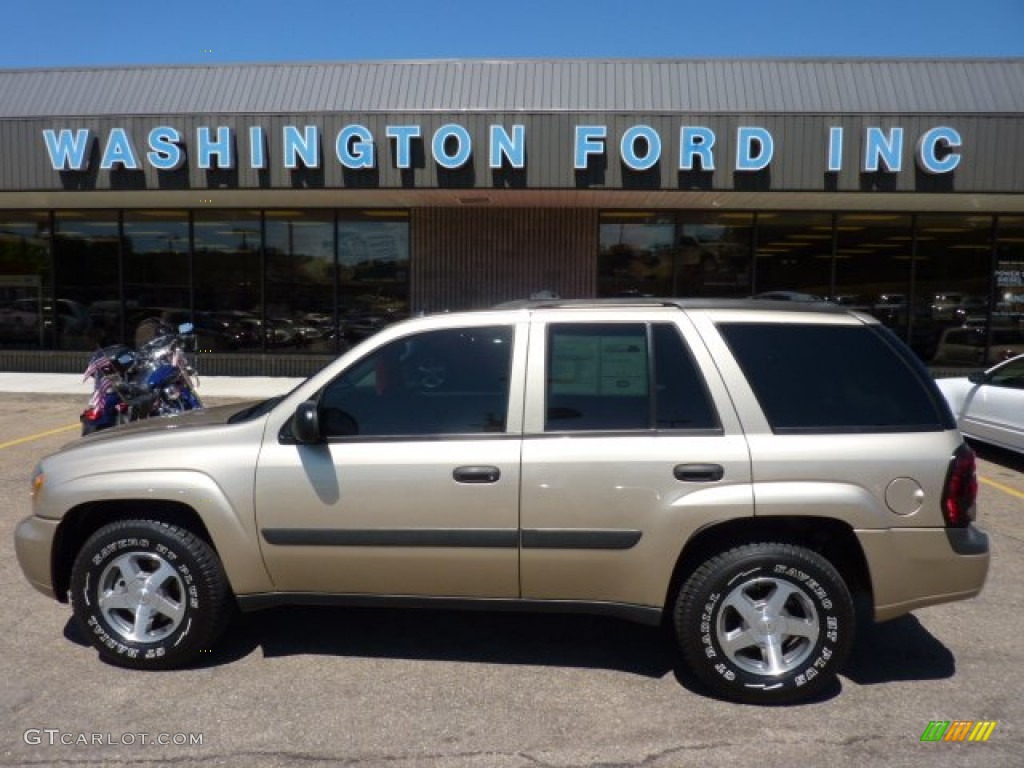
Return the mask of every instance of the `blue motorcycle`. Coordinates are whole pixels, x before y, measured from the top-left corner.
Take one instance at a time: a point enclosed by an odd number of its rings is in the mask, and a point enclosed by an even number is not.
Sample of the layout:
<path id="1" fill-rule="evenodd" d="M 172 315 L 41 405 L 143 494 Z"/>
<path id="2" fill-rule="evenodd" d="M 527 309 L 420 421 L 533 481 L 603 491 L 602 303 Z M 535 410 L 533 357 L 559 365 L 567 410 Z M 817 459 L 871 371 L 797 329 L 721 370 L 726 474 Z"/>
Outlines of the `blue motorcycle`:
<path id="1" fill-rule="evenodd" d="M 135 350 L 124 344 L 108 346 L 94 352 L 85 371 L 84 379 L 93 378 L 94 388 L 89 403 L 81 415 L 82 435 L 144 418 L 172 415 L 204 407 L 196 392 L 196 370 L 188 351 L 194 340 L 192 323 L 184 323 L 176 331 L 165 325 L 160 325 L 152 339 Z"/>

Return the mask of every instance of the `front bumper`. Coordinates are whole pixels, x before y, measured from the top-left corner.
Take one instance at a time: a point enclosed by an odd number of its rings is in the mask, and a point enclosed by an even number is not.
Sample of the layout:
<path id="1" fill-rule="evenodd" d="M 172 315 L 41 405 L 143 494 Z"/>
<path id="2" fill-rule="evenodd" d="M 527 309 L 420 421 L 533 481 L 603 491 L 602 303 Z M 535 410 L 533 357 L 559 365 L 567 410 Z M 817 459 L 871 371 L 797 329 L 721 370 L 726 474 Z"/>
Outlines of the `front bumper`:
<path id="1" fill-rule="evenodd" d="M 52 549 L 57 529 L 60 521 L 31 516 L 21 521 L 16 528 L 14 538 L 16 554 L 20 566 L 28 582 L 39 591 L 51 598 L 58 599 L 53 587 L 52 568 Z"/>
<path id="2" fill-rule="evenodd" d="M 973 524 L 965 528 L 862 530 L 856 531 L 865 555 L 871 577 L 876 621 L 892 619 L 921 607 L 971 598 L 979 594 L 985 584 L 990 562 L 989 541 L 987 535 Z"/>

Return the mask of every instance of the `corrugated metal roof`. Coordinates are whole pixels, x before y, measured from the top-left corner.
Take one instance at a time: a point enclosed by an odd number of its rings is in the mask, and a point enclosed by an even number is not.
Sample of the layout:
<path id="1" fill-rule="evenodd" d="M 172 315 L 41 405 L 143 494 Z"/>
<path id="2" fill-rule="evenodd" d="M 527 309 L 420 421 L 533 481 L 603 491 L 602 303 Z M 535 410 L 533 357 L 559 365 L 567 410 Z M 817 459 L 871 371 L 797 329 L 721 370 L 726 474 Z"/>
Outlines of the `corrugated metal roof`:
<path id="1" fill-rule="evenodd" d="M 510 112 L 800 113 L 1001 114 L 1024 112 L 1024 59 L 880 59 L 724 60 L 461 60 L 288 64 L 251 64 L 21 70 L 0 70 L 0 118 L 68 116 L 340 112 Z"/>

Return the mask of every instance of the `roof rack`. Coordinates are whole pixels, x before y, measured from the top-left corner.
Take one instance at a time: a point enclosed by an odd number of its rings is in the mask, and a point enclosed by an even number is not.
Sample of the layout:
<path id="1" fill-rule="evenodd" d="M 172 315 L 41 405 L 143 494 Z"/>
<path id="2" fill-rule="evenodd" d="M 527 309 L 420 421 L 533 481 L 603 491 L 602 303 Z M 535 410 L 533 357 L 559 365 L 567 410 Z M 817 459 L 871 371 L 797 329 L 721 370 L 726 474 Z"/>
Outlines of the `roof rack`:
<path id="1" fill-rule="evenodd" d="M 745 298 L 681 298 L 659 297 L 615 297 L 611 298 L 565 299 L 528 299 L 508 301 L 496 305 L 493 309 L 539 309 L 572 308 L 577 309 L 619 307 L 624 308 L 657 307 L 674 307 L 680 309 L 751 309 L 775 311 L 849 314 L 849 309 L 826 301 L 786 301 L 767 299 Z"/>

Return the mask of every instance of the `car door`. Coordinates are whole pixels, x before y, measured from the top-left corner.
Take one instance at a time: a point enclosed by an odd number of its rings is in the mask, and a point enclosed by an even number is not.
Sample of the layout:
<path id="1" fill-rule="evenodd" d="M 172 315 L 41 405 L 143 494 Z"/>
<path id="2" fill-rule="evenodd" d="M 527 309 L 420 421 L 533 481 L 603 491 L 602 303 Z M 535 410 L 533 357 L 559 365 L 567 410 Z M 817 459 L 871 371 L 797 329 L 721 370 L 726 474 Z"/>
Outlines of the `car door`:
<path id="1" fill-rule="evenodd" d="M 710 522 L 753 514 L 750 461 L 746 442 L 720 379 L 707 381 L 701 369 L 715 370 L 708 353 L 680 312 L 671 310 L 659 323 L 621 312 L 612 320 L 600 315 L 571 322 L 540 322 L 531 331 L 528 395 L 524 427 L 521 561 L 523 598 L 617 603 L 661 608 L 679 552 L 692 533 Z"/>
<path id="2" fill-rule="evenodd" d="M 961 428 L 967 434 L 985 442 L 989 442 L 1024 452 L 1024 356 L 1012 360 L 990 372 L 985 381 L 972 389 L 966 396 L 961 417 Z"/>
<path id="3" fill-rule="evenodd" d="M 289 439 L 287 424 L 280 439 L 268 434 L 258 465 L 255 482 L 255 504 L 265 561 L 278 591 L 318 593 L 471 597 L 518 597 L 518 535 L 523 359 L 526 326 L 499 325 L 436 328 L 401 336 L 374 348 L 327 384 L 318 394 L 318 414 L 324 443 L 300 445 Z"/>

